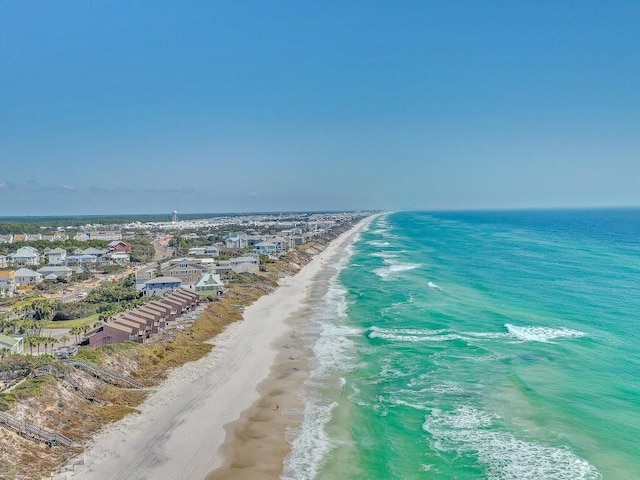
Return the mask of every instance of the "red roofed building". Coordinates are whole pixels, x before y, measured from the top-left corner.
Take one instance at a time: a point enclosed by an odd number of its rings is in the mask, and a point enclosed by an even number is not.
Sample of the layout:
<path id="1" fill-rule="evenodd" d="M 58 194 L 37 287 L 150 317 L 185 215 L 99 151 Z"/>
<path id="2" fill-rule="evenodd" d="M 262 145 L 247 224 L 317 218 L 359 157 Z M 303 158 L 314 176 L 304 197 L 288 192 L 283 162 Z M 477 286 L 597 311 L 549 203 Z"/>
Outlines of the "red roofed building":
<path id="1" fill-rule="evenodd" d="M 130 253 L 131 251 L 131 245 L 123 241 L 119 240 L 116 240 L 109 243 L 108 247 L 109 251 L 114 253 L 117 252 Z"/>

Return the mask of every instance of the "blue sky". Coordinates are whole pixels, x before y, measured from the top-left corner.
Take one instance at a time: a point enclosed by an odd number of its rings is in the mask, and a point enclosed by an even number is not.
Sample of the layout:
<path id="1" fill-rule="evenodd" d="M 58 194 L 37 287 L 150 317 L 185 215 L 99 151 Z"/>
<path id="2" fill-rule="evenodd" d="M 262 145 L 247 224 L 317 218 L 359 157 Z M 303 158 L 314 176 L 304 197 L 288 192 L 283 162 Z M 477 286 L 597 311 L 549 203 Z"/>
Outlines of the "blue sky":
<path id="1" fill-rule="evenodd" d="M 0 215 L 195 212 L 368 209 L 446 209 L 640 205 L 640 2 L 551 1 L 353 2 L 123 1 L 0 1 Z"/>

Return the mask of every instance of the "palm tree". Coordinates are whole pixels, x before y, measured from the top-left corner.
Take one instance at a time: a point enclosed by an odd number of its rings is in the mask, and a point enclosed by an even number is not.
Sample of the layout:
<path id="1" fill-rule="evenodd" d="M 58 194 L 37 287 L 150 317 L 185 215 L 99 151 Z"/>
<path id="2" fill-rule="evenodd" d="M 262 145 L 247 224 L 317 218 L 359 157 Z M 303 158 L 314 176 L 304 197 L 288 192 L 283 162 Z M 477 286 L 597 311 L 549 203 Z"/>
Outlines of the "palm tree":
<path id="1" fill-rule="evenodd" d="M 28 335 L 25 342 L 28 347 L 29 345 L 30 350 L 30 354 L 33 355 L 33 346 L 35 345 L 34 338 L 35 337 L 29 336 Z"/>
<path id="2" fill-rule="evenodd" d="M 32 336 L 32 341 L 37 347 L 37 354 L 40 355 L 40 346 L 43 342 L 43 337 L 39 336 L 34 336 L 33 338 Z"/>
<path id="3" fill-rule="evenodd" d="M 76 326 L 75 326 L 70 329 L 70 333 L 74 335 L 75 335 L 75 342 L 78 343 L 78 337 L 81 332 L 81 331 L 80 327 Z"/>
<path id="4" fill-rule="evenodd" d="M 65 347 L 68 341 L 69 343 L 70 337 L 67 335 L 65 335 L 60 338 L 60 342 L 62 342 Z"/>

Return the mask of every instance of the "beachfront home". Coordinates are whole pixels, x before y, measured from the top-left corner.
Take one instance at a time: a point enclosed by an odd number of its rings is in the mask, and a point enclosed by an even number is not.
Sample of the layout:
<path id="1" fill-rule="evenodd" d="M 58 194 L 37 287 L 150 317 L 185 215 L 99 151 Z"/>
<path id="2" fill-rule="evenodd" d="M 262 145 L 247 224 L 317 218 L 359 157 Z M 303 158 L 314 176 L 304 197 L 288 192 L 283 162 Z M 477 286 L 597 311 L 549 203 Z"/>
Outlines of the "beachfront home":
<path id="1" fill-rule="evenodd" d="M 25 246 L 20 248 L 14 253 L 8 255 L 8 260 L 13 264 L 17 266 L 35 266 L 39 265 L 40 261 L 40 255 L 37 249 L 29 246 Z"/>
<path id="2" fill-rule="evenodd" d="M 67 251 L 61 247 L 51 249 L 47 247 L 44 252 L 44 254 L 47 259 L 48 265 L 63 265 L 66 259 L 67 255 Z"/>
<path id="3" fill-rule="evenodd" d="M 0 255 L 0 269 L 5 268 L 7 268 L 7 259 L 5 255 Z"/>
<path id="4" fill-rule="evenodd" d="M 182 259 L 180 262 L 176 263 L 163 264 L 162 269 L 162 274 L 165 276 L 177 277 L 186 285 L 194 285 L 200 280 L 205 273 L 209 273 L 208 268 L 196 260 Z"/>
<path id="5" fill-rule="evenodd" d="M 6 234 L 4 235 L 0 235 L 0 243 L 9 243 L 9 244 L 13 243 L 14 239 L 14 235 L 12 234 Z"/>
<path id="6" fill-rule="evenodd" d="M 12 297 L 14 293 L 15 289 L 15 271 L 11 270 L 6 271 L 0 271 L 0 298 Z"/>
<path id="7" fill-rule="evenodd" d="M 203 294 L 210 293 L 214 293 L 217 295 L 222 295 L 224 291 L 224 285 L 219 275 L 207 273 L 200 280 L 196 285 L 195 288 L 196 293 Z"/>
<path id="8" fill-rule="evenodd" d="M 183 313 L 191 310 L 201 301 L 201 297 L 192 292 L 180 288 L 158 300 L 154 300 L 144 305 L 120 314 L 105 324 L 89 337 L 89 345 L 94 347 L 131 340 L 141 342 L 152 334 L 162 331 L 167 323 L 175 319 Z"/>
<path id="9" fill-rule="evenodd" d="M 146 281 L 143 290 L 145 296 L 157 296 L 161 297 L 181 287 L 183 281 L 179 278 L 166 276 L 162 276 Z"/>
<path id="10" fill-rule="evenodd" d="M 276 254 L 277 250 L 276 244 L 269 242 L 266 241 L 258 243 L 254 248 L 254 251 L 259 254 L 267 255 L 271 255 Z"/>
<path id="11" fill-rule="evenodd" d="M 21 337 L 8 336 L 0 333 L 0 350 L 6 352 L 7 350 L 10 355 L 15 355 L 23 353 L 24 349 L 24 339 Z"/>
<path id="12" fill-rule="evenodd" d="M 16 287 L 33 286 L 43 281 L 43 275 L 35 271 L 25 268 L 19 268 L 15 273 L 15 281 Z"/>
<path id="13" fill-rule="evenodd" d="M 257 273 L 259 270 L 259 258 L 256 256 L 250 255 L 252 256 L 246 256 L 231 258 L 228 260 L 229 266 L 231 270 L 237 273 Z"/>

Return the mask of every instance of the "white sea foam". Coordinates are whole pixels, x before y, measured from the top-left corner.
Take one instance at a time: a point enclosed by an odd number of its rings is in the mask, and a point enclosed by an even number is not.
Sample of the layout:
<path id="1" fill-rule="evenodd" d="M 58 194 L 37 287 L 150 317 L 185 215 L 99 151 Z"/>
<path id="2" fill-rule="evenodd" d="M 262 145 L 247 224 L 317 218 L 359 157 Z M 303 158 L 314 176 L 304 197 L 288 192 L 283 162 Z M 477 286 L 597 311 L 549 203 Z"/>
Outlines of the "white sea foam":
<path id="1" fill-rule="evenodd" d="M 397 258 L 398 254 L 394 252 L 387 251 L 384 251 L 380 252 L 375 252 L 370 255 L 376 257 L 384 258 L 388 259 L 389 258 Z"/>
<path id="2" fill-rule="evenodd" d="M 377 247 L 387 247 L 391 246 L 391 243 L 387 241 L 373 240 L 369 240 L 371 241 L 367 241 L 367 244 Z"/>
<path id="3" fill-rule="evenodd" d="M 491 480 L 536 480 L 540 479 L 555 480 L 573 479 L 578 480 L 596 480 L 602 477 L 593 466 L 567 449 L 552 447 L 518 439 L 510 433 L 498 430 L 495 424 L 496 417 L 469 406 L 459 406 L 455 411 L 447 413 L 434 409 L 425 419 L 423 429 L 431 435 L 433 448 L 443 451 L 453 451 L 461 455 L 473 453 L 484 466 L 486 477 Z"/>
<path id="4" fill-rule="evenodd" d="M 441 291 L 443 291 L 443 289 L 441 287 L 434 283 L 430 281 L 427 284 L 427 285 L 429 288 Z"/>
<path id="5" fill-rule="evenodd" d="M 293 432 L 294 438 L 289 456 L 285 459 L 283 472 L 280 478 L 284 480 L 298 480 L 302 478 L 315 478 L 327 455 L 333 447 L 325 428 L 326 424 L 331 420 L 333 410 L 338 404 L 334 402 L 324 405 L 316 398 L 305 398 L 304 419 L 299 429 Z"/>
<path id="6" fill-rule="evenodd" d="M 388 334 L 418 335 L 436 335 L 447 332 L 449 330 L 443 329 L 424 329 L 402 328 L 385 328 L 373 326 L 369 328 L 369 332 L 376 332 Z"/>
<path id="7" fill-rule="evenodd" d="M 424 335 L 403 335 L 390 333 L 376 332 L 370 332 L 368 336 L 370 339 L 378 338 L 391 341 L 402 342 L 439 342 L 455 340 L 460 340 L 463 338 L 456 334 L 435 335 L 431 336 Z"/>
<path id="8" fill-rule="evenodd" d="M 381 267 L 373 270 L 374 273 L 384 280 L 403 272 L 409 271 L 417 268 L 421 266 L 420 264 L 416 264 L 396 262 L 387 262 L 391 264 L 386 267 Z"/>
<path id="9" fill-rule="evenodd" d="M 521 327 L 510 324 L 505 324 L 505 326 L 512 337 L 522 342 L 541 342 L 545 343 L 557 338 L 579 338 L 587 335 L 583 332 L 566 328 L 555 328 L 532 326 Z"/>
<path id="10" fill-rule="evenodd" d="M 314 478 L 322 466 L 328 453 L 335 447 L 326 431 L 326 426 L 331 420 L 333 410 L 338 404 L 329 400 L 322 394 L 328 379 L 332 381 L 338 380 L 343 389 L 347 382 L 342 374 L 356 367 L 353 356 L 354 346 L 353 337 L 362 335 L 363 330 L 343 325 L 348 315 L 348 304 L 346 298 L 346 289 L 339 284 L 336 276 L 329 282 L 329 287 L 322 301 L 312 314 L 312 319 L 307 330 L 315 339 L 311 347 L 314 353 L 310 367 L 310 375 L 303 387 L 303 395 L 304 407 L 302 423 L 298 429 L 288 432 L 288 437 L 292 437 L 290 455 L 285 459 L 282 479 L 295 480 L 302 478 Z M 339 271 L 347 265 L 353 250 L 348 248 L 346 256 L 341 257 L 336 266 Z"/>

